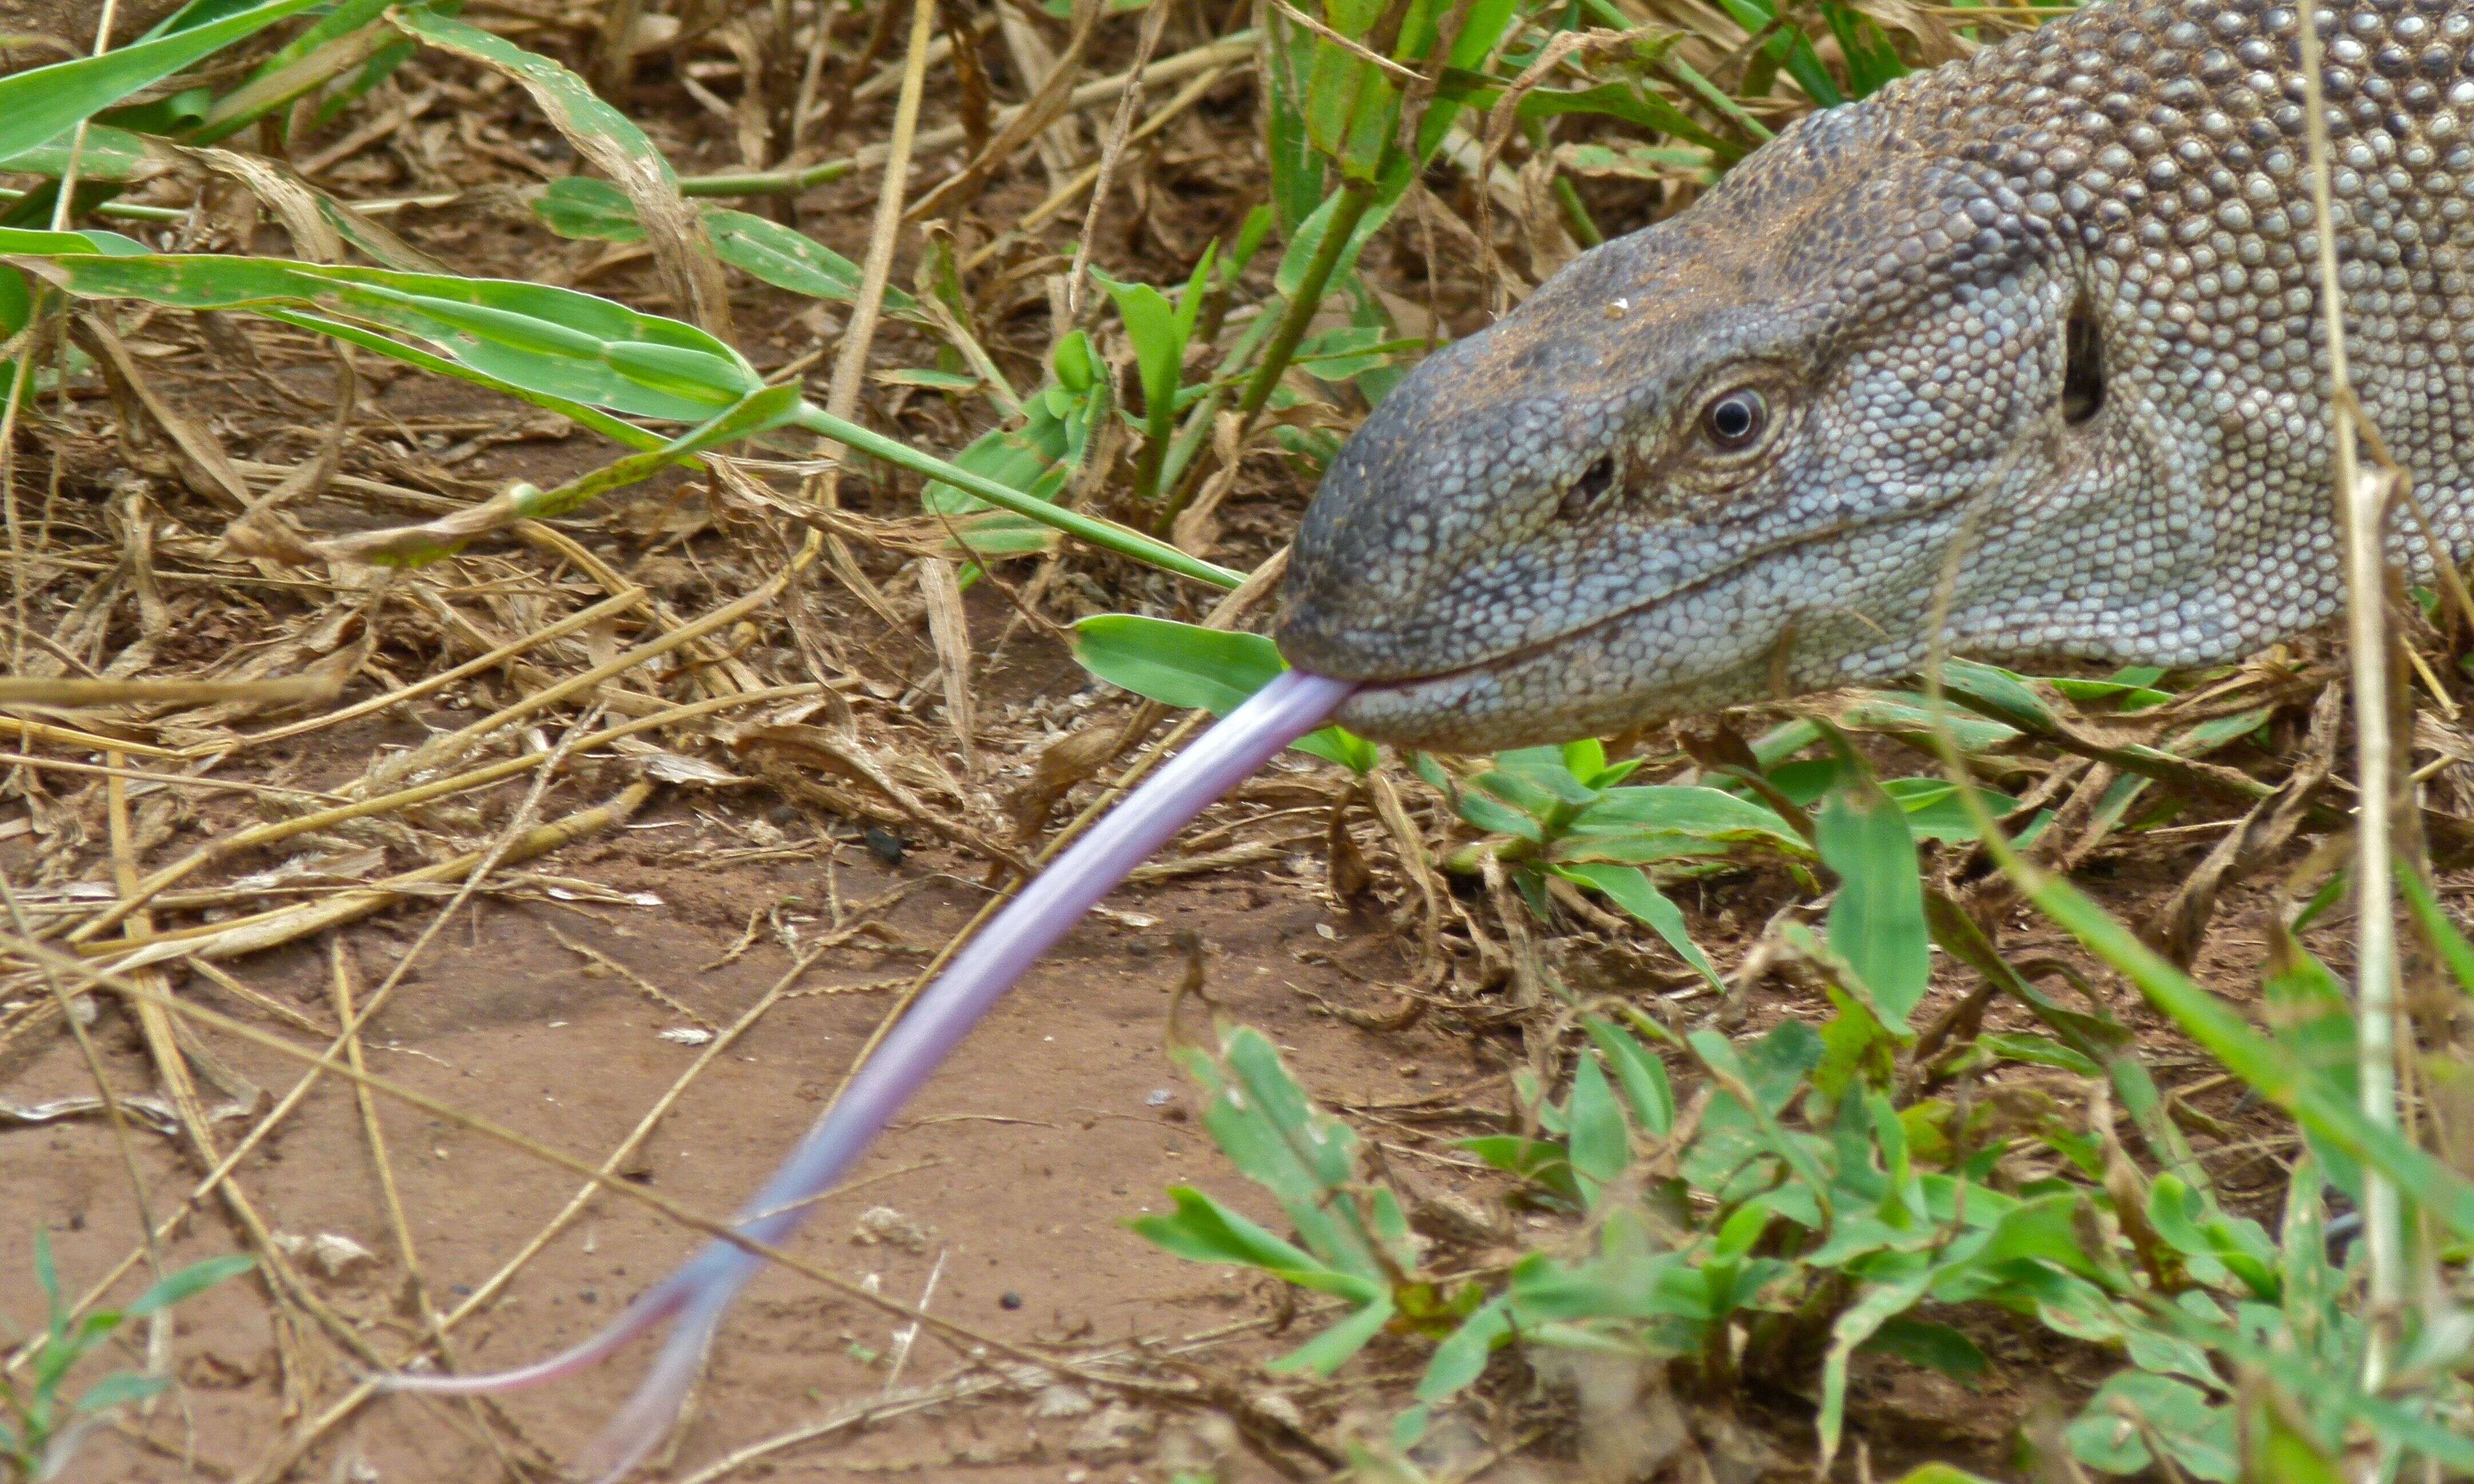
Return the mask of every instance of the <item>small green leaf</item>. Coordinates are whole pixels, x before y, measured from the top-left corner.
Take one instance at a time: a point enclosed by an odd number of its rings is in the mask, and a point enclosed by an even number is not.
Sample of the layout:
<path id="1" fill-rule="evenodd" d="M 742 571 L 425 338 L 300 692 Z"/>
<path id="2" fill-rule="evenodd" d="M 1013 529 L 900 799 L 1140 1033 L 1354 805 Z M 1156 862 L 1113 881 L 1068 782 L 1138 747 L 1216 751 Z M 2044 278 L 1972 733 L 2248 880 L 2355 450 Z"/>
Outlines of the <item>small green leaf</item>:
<path id="1" fill-rule="evenodd" d="M 1508 1298 L 1496 1297 L 1474 1312 L 1437 1347 L 1416 1392 L 1420 1402 L 1443 1400 L 1480 1377 L 1492 1352 L 1508 1342 L 1512 1334 Z"/>
<path id="2" fill-rule="evenodd" d="M 610 182 L 590 177 L 570 176 L 549 181 L 531 202 L 532 213 L 557 234 L 572 239 L 624 243 L 642 241 L 644 232 L 623 192 Z"/>
<path id="3" fill-rule="evenodd" d="M 1886 1027 L 1903 1037 L 1912 1033 L 1905 1018 L 1928 989 L 1930 958 L 1917 854 L 1904 810 L 1869 781 L 1834 792 L 1816 822 L 1816 842 L 1823 860 L 1841 879 L 1828 913 L 1825 930 L 1830 950 L 1855 969 L 1874 1010 Z"/>
<path id="4" fill-rule="evenodd" d="M 856 301 L 861 277 L 859 266 L 812 238 L 779 223 L 745 212 L 707 206 L 702 215 L 721 260 L 774 287 L 816 299 L 843 302 Z M 883 300 L 886 313 L 907 319 L 924 318 L 917 300 L 908 293 L 887 286 Z"/>
<path id="5" fill-rule="evenodd" d="M 1668 946 L 1714 989 L 1723 993 L 1726 988 L 1711 963 L 1694 942 L 1681 911 L 1638 867 L 1606 864 L 1559 864 L 1551 868 L 1560 876 L 1600 892 L 1627 913 L 1654 930 Z"/>
<path id="6" fill-rule="evenodd" d="M 1632 1119 L 1649 1137 L 1662 1139 L 1671 1132 L 1675 1114 L 1674 1097 L 1664 1065 L 1625 1031 L 1601 1017 L 1583 1017 L 1584 1029 L 1607 1059 L 1625 1096 Z"/>
<path id="7" fill-rule="evenodd" d="M 1168 1193 L 1176 1209 L 1171 1214 L 1144 1216 L 1128 1223 L 1132 1231 L 1171 1254 L 1190 1260 L 1251 1266 L 1276 1275 L 1302 1272 L 1321 1267 L 1306 1252 L 1277 1237 L 1201 1192 L 1183 1186 L 1171 1186 Z"/>
<path id="8" fill-rule="evenodd" d="M 160 1394 L 171 1386 L 170 1376 L 123 1372 L 109 1376 L 89 1389 L 77 1400 L 74 1410 L 82 1414 L 97 1414 Z"/>
<path id="9" fill-rule="evenodd" d="M 2211 1406 L 2206 1395 L 2186 1381 L 2137 1371 L 2125 1371 L 2108 1379 L 2065 1432 L 2073 1453 L 2084 1465 L 2113 1473 L 2133 1474 L 2151 1466 L 2150 1442 L 2165 1448 L 2182 1469 L 2198 1478 L 2230 1482 L 2239 1475 L 2232 1414 L 2227 1409 Z"/>
<path id="10" fill-rule="evenodd" d="M 1567 1114 L 1569 1121 L 1568 1157 L 1575 1172 L 1584 1179 L 1584 1194 L 1593 1206 L 1600 1188 L 1621 1177 L 1630 1160 L 1630 1138 L 1624 1116 L 1597 1057 L 1585 1054 L 1578 1059 Z"/>
<path id="11" fill-rule="evenodd" d="M 1134 614 L 1101 614 L 1082 619 L 1074 626 L 1072 645 L 1076 659 L 1099 678 L 1164 705 L 1225 715 L 1286 668 L 1273 641 L 1263 635 L 1209 629 Z M 1324 727 L 1292 746 L 1362 774 L 1371 770 L 1376 760 L 1372 745 L 1340 729 Z"/>
<path id="12" fill-rule="evenodd" d="M 256 1259 L 246 1254 L 230 1254 L 203 1260 L 161 1279 L 127 1306 L 126 1313 L 131 1317 L 142 1317 L 177 1304 L 226 1281 L 254 1270 Z"/>
<path id="13" fill-rule="evenodd" d="M 1945 1325 L 1903 1317 L 1886 1320 L 1870 1339 L 1857 1348 L 1861 1351 L 1888 1353 L 1965 1381 L 1988 1375 L 1992 1364 L 1978 1346 L 1963 1332 Z"/>

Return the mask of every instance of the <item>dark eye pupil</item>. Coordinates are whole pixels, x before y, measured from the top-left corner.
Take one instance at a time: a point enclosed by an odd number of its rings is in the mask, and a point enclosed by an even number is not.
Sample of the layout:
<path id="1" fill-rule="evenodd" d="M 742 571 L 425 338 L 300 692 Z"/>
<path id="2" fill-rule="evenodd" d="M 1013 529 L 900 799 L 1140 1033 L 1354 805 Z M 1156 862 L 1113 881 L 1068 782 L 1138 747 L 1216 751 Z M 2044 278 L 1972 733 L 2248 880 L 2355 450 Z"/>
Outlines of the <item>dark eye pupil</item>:
<path id="1" fill-rule="evenodd" d="M 1759 431 L 1763 411 L 1762 404 L 1757 395 L 1748 392 L 1738 392 L 1721 398 L 1710 407 L 1708 417 L 1710 432 L 1721 443 L 1733 445 L 1746 443 Z"/>

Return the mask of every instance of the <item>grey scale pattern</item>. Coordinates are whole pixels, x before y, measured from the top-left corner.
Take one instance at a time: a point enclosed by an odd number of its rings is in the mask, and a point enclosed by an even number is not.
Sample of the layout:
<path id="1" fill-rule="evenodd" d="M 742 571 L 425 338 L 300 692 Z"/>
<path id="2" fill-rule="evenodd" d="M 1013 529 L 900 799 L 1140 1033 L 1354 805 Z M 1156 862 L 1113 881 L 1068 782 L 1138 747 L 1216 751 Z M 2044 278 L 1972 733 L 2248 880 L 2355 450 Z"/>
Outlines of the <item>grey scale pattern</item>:
<path id="1" fill-rule="evenodd" d="M 1798 123 L 1676 218 L 1586 252 L 1497 324 L 1435 353 L 1393 393 L 1336 459 L 1298 534 L 1277 633 L 1293 663 L 1367 683 L 1341 719 L 1380 738 L 1467 752 L 1571 737 L 1775 696 L 1888 679 L 1918 667 L 1944 554 L 1965 541 L 1951 634 L 1959 651 L 2009 662 L 2061 657 L 2183 665 L 2232 659 L 2325 620 L 2342 601 L 2296 8 L 2256 0 L 2116 0 Z M 2405 466 L 2453 559 L 2474 543 L 2474 0 L 2361 0 L 2319 6 L 2338 241 L 2352 371 L 2372 425 Z M 1768 415 L 1747 446 L 1726 447 L 1710 427 L 1715 399 L 1747 389 Z M 2427 574 L 2429 547 L 2400 520 L 2391 556 Z"/>

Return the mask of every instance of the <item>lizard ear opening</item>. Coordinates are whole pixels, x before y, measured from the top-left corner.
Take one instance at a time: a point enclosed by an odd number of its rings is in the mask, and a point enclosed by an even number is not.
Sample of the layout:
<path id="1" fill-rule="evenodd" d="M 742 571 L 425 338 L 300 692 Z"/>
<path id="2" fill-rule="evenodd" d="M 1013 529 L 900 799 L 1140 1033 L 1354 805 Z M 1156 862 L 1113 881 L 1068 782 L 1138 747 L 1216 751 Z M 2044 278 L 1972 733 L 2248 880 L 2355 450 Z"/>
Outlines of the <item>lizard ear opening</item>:
<path id="1" fill-rule="evenodd" d="M 2105 386 L 2100 331 L 2090 300 L 2083 292 L 2074 304 L 2065 325 L 2065 357 L 2061 407 L 2064 422 L 2074 425 L 2087 421 L 2102 407 Z"/>

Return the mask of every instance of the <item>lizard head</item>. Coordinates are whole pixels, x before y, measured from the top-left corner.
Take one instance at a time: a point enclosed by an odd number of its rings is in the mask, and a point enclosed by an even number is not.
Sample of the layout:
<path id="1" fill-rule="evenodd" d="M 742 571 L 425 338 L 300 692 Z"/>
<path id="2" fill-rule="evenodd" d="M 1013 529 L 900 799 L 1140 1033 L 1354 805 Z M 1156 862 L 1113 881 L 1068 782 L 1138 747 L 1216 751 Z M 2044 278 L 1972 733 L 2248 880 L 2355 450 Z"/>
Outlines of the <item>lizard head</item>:
<path id="1" fill-rule="evenodd" d="M 1432 355 L 1383 401 L 1334 461 L 1297 536 L 1277 637 L 1292 663 L 1362 685 L 1339 719 L 1381 739 L 1466 752 L 1568 738 L 1751 701 L 1898 675 L 1920 659 L 1945 550 L 1965 530 L 1971 569 L 2000 572 L 2098 492 L 2088 479 L 2098 345 L 2046 203 L 2004 186 L 2000 171 L 1905 134 L 1879 100 L 1806 119 L 1676 218 L 1582 254 L 1504 320 Z M 1954 629 L 2010 622 L 2023 586 L 1962 577 Z"/>

